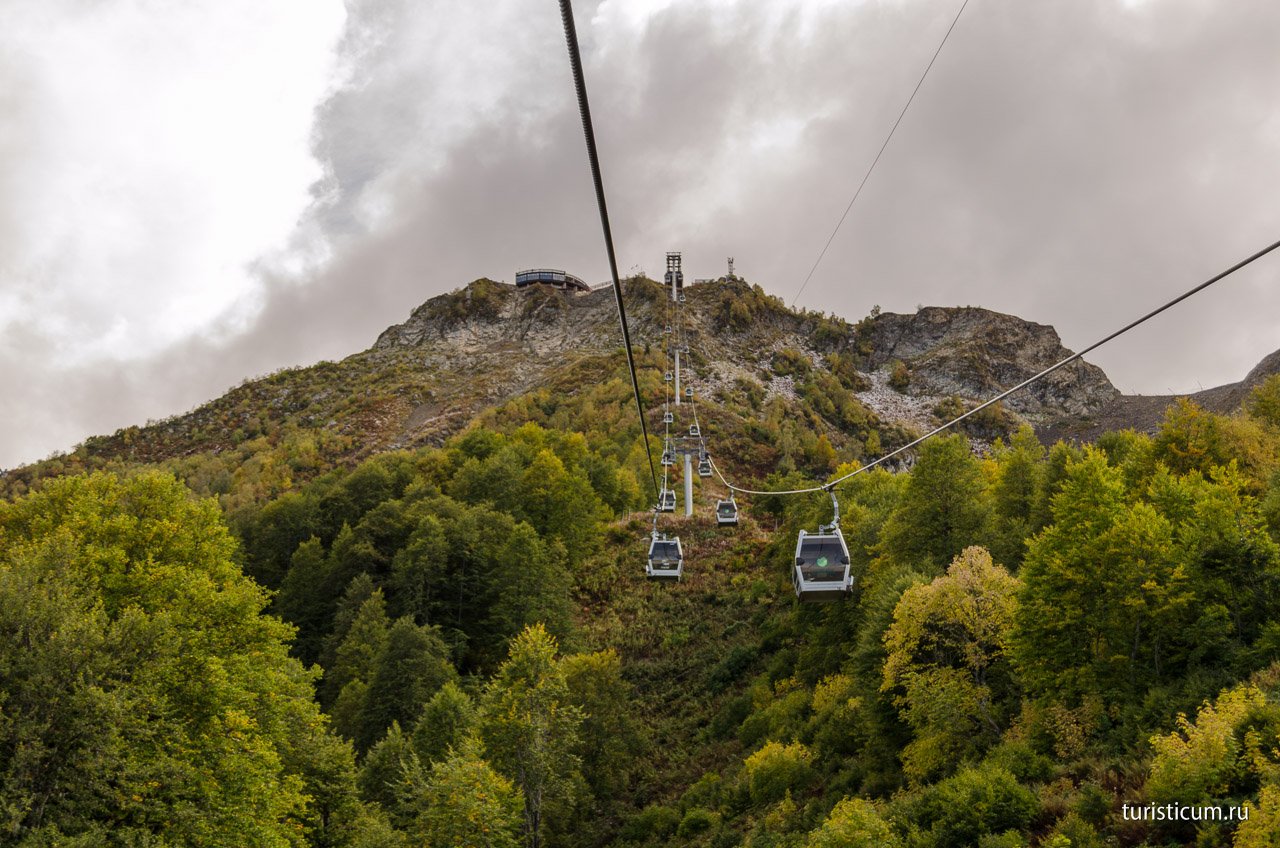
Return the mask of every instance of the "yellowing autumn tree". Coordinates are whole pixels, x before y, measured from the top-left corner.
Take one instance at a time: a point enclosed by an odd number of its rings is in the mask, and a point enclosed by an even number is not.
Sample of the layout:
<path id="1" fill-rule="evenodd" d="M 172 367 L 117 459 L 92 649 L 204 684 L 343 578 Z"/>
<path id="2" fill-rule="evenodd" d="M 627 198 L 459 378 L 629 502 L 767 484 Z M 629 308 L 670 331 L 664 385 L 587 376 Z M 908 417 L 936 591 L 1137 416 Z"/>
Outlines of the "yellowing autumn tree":
<path id="1" fill-rule="evenodd" d="M 996 741 L 1006 726 L 1016 700 L 1006 655 L 1020 584 L 981 547 L 969 547 L 956 557 L 944 576 L 905 591 L 895 610 L 893 622 L 885 635 L 887 657 L 883 670 L 882 691 L 895 693 L 894 701 L 905 721 L 913 728 L 914 738 L 901 754 L 906 773 L 917 780 L 933 776 Z"/>

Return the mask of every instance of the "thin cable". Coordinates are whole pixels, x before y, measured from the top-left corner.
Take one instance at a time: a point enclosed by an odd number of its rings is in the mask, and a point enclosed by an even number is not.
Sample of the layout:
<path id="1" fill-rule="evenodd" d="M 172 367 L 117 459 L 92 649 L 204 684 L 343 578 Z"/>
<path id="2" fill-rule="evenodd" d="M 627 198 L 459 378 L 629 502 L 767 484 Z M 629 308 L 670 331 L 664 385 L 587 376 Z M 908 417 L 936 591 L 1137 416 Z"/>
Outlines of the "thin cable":
<path id="1" fill-rule="evenodd" d="M 759 495 L 795 495 L 828 491 L 838 484 L 874 467 L 910 449 L 1050 374 L 1075 361 L 1080 360 L 1083 356 L 1122 335 L 1279 248 L 1280 241 L 1276 241 L 1173 299 L 1099 340 L 986 401 L 897 449 L 840 477 L 819 486 L 801 489 L 776 491 L 754 490 L 735 486 L 723 477 L 713 461 L 712 466 L 723 483 L 735 492 Z"/>
<path id="2" fill-rule="evenodd" d="M 871 164 L 864 175 L 855 192 L 799 289 L 790 303 L 793 307 L 813 276 L 845 220 L 877 165 L 921 87 L 959 20 L 970 0 L 963 0 L 959 10 L 938 46 Z"/>
<path id="3" fill-rule="evenodd" d="M 648 437 L 648 432 L 626 316 L 622 290 L 617 265 L 600 166 L 597 151 L 571 0 L 559 0 L 562 20 L 580 112 L 605 243 L 635 401 L 641 425 L 646 454 L 655 491 L 658 491 L 658 481 Z"/>

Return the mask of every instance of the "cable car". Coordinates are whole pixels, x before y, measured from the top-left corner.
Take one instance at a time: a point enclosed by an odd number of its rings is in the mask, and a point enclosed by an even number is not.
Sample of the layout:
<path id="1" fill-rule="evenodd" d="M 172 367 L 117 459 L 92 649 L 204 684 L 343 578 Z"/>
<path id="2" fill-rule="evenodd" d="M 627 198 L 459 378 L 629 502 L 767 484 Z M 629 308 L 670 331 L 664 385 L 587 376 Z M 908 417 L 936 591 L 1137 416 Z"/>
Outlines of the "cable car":
<path id="1" fill-rule="evenodd" d="M 668 383 L 673 382 L 673 373 L 669 371 L 664 373 L 664 382 Z"/>
<path id="2" fill-rule="evenodd" d="M 679 536 L 669 538 L 655 530 L 651 536 L 646 569 L 646 577 L 653 579 L 680 581 L 682 575 L 683 563 L 683 553 Z"/>
<path id="3" fill-rule="evenodd" d="M 839 508 L 834 492 L 830 492 L 835 506 L 835 515 L 831 524 L 821 526 L 815 534 L 801 530 L 798 537 L 793 572 L 793 582 L 797 598 L 803 602 L 815 602 L 839 600 L 848 596 L 852 588 L 849 552 L 839 525 Z"/>
<path id="4" fill-rule="evenodd" d="M 700 428 L 697 423 L 690 425 L 689 430 L 689 436 L 694 437 L 700 436 Z"/>
<path id="5" fill-rule="evenodd" d="M 674 422 L 674 416 L 672 412 L 668 411 L 664 413 L 663 420 L 663 424 L 670 424 Z"/>
<path id="6" fill-rule="evenodd" d="M 692 399 L 694 395 L 694 391 L 691 387 L 687 387 L 684 392 L 685 398 L 688 399 Z"/>
<path id="7" fill-rule="evenodd" d="M 671 327 L 670 325 L 666 325 L 664 329 L 664 335 L 670 335 L 671 333 Z"/>
<path id="8" fill-rule="evenodd" d="M 682 303 L 686 302 L 686 297 L 682 291 L 679 295 L 678 300 L 681 304 Z"/>
<path id="9" fill-rule="evenodd" d="M 674 463 L 674 452 L 669 448 L 665 448 L 661 457 L 661 464 L 666 467 L 671 467 Z"/>
<path id="10" fill-rule="evenodd" d="M 674 490 L 663 488 L 660 493 L 658 511 L 663 512 L 674 512 L 676 507 L 676 495 Z"/>
<path id="11" fill-rule="evenodd" d="M 712 476 L 712 469 L 710 459 L 704 456 L 699 462 L 698 467 L 698 473 L 699 477 L 708 477 Z"/>
<path id="12" fill-rule="evenodd" d="M 718 526 L 736 526 L 738 523 L 738 508 L 732 494 L 728 500 L 718 500 L 716 506 L 716 517 Z"/>

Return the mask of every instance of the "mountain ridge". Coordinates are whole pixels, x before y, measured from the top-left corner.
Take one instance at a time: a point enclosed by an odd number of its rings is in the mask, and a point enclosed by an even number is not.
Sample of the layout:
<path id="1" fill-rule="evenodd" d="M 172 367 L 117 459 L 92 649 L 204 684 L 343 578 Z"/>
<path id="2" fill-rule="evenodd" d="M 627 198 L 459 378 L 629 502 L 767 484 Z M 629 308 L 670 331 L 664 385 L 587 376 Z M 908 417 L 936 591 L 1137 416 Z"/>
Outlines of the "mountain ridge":
<path id="1" fill-rule="evenodd" d="M 538 391 L 570 396 L 619 374 L 623 364 L 614 297 L 609 289 L 575 295 L 538 285 L 521 288 L 483 278 L 428 300 L 378 335 L 372 346 L 338 361 L 282 370 L 244 383 L 187 413 L 86 440 L 72 455 L 150 462 L 173 460 L 206 452 L 218 454 L 281 429 L 321 432 L 333 457 L 351 461 L 380 451 L 439 444 L 486 412 Z M 911 315 L 877 311 L 855 323 L 834 315 L 794 309 L 736 276 L 686 288 L 685 318 L 693 380 L 701 399 L 723 405 L 736 402 L 744 420 L 776 400 L 800 415 L 831 405 L 822 396 L 835 396 L 842 408 L 819 426 L 840 451 L 855 460 L 892 447 L 1070 355 L 1053 327 L 978 307 L 923 307 Z M 1088 441 L 1113 428 L 1152 431 L 1175 396 L 1122 395 L 1098 366 L 1080 360 L 1009 398 L 1000 410 L 967 430 L 977 450 L 1025 422 L 1044 440 Z M 661 346 L 669 317 L 666 291 L 652 279 L 632 278 L 624 282 L 631 334 L 649 383 L 650 413 L 660 401 Z M 1253 387 L 1280 369 L 1280 351 L 1263 359 L 1243 380 L 1186 396 L 1214 412 L 1234 411 Z"/>

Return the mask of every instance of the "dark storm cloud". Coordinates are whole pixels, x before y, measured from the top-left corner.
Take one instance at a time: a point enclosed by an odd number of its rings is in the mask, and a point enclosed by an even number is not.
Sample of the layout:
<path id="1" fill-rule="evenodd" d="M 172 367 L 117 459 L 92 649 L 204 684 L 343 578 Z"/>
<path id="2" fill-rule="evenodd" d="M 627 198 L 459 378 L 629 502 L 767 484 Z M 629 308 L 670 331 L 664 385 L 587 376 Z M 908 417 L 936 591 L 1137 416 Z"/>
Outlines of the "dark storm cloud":
<path id="1" fill-rule="evenodd" d="M 1280 121 L 1273 94 L 1280 79 L 1280 7 L 1264 2 L 1217 4 L 1199 0 L 1008 2 L 973 0 L 800 304 L 857 319 L 874 304 L 902 312 L 921 304 L 978 304 L 1057 326 L 1068 346 L 1079 347 L 1277 237 Z M 425 299 L 479 276 L 510 279 L 516 268 L 551 264 L 599 282 L 607 273 L 557 15 L 524 3 L 428 4 L 350 2 L 343 50 L 349 79 L 318 111 L 314 147 L 329 171 L 295 240 L 307 263 L 262 262 L 261 308 L 248 328 L 228 326 L 187 342 L 154 361 L 44 374 L 44 387 L 12 389 L 57 413 L 66 433 L 86 434 L 189 407 L 251 374 L 354 352 Z M 682 249 L 690 276 L 717 276 L 732 253 L 742 273 L 790 301 L 958 6 L 951 2 L 852 3 L 674 2 L 647 17 L 617 0 L 576 8 L 621 265 L 657 271 L 666 249 Z M 1280 344 L 1280 265 L 1271 260 L 1092 357 L 1127 390 L 1183 390 L 1234 379 Z"/>

